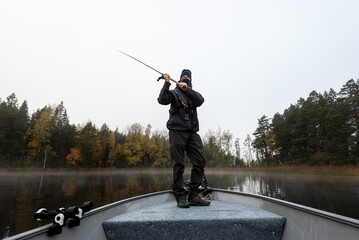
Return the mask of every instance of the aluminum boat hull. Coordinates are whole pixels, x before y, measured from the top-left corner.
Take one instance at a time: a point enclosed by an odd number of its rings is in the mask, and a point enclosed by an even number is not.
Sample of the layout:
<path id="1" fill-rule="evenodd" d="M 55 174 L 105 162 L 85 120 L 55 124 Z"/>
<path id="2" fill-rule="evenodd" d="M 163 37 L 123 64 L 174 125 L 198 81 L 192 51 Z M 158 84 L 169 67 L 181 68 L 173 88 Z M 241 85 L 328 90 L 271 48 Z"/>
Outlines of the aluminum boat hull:
<path id="1" fill-rule="evenodd" d="M 282 237 L 283 240 L 333 240 L 344 239 L 349 240 L 353 239 L 357 240 L 359 235 L 359 220 L 296 204 L 285 201 L 259 195 L 219 189 L 214 189 L 211 193 L 215 200 L 218 200 L 247 205 L 255 207 L 277 214 L 286 218 L 286 223 Z M 102 224 L 106 220 L 123 213 L 163 202 L 176 201 L 171 191 L 167 190 L 126 199 L 97 208 L 87 213 L 81 220 L 81 225 L 73 228 L 64 227 L 61 234 L 53 236 L 48 236 L 47 233 L 50 224 L 13 236 L 8 239 L 36 239 L 43 240 L 81 239 L 96 240 L 107 239 Z"/>

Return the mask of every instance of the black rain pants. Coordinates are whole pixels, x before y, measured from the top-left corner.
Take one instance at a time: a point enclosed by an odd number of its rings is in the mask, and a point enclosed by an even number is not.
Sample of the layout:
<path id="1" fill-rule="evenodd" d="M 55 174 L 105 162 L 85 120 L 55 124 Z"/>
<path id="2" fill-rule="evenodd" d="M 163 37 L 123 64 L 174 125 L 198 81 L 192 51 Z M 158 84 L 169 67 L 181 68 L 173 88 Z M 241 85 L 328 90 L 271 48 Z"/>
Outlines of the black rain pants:
<path id="1" fill-rule="evenodd" d="M 205 161 L 204 155 L 203 144 L 199 134 L 185 131 L 181 131 L 169 130 L 169 136 L 171 157 L 173 162 L 173 182 L 172 189 L 175 195 L 177 201 L 186 198 L 187 192 L 183 186 L 183 175 L 185 167 L 184 166 L 184 155 L 185 150 L 192 164 L 191 176 L 191 180 L 189 192 L 190 195 L 197 193 L 199 185 L 201 185 L 204 173 Z"/>

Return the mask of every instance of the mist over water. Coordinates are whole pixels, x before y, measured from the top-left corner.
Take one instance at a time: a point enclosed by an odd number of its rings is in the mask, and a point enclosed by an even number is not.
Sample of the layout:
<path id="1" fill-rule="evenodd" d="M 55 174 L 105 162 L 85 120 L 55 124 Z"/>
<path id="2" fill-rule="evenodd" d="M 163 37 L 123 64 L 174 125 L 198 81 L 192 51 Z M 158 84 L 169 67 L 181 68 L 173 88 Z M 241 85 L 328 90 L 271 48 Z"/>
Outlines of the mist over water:
<path id="1" fill-rule="evenodd" d="M 49 221 L 38 223 L 33 218 L 33 214 L 40 208 L 44 207 L 51 210 L 61 207 L 78 206 L 89 200 L 94 202 L 94 208 L 119 200 L 147 193 L 170 189 L 172 180 L 172 170 L 122 170 L 120 171 L 86 172 L 0 172 L 0 237 L 6 237 L 14 235 L 51 222 Z M 359 219 L 359 177 L 305 175 L 301 174 L 277 174 L 261 172 L 218 171 L 213 170 L 206 172 L 210 187 L 213 187 L 263 195 L 301 204 L 346 216 Z M 185 179 L 189 178 L 189 172 L 185 172 Z"/>

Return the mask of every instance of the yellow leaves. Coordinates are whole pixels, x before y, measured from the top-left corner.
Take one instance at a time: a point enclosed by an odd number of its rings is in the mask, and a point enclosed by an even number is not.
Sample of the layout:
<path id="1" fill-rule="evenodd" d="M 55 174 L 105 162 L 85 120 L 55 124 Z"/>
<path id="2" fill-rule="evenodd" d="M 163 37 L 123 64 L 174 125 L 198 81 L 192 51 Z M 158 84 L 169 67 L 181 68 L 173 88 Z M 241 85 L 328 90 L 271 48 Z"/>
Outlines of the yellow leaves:
<path id="1" fill-rule="evenodd" d="M 130 166 L 135 166 L 141 163 L 147 166 L 149 159 L 153 159 L 156 155 L 157 147 L 153 139 L 150 138 L 151 125 L 146 126 L 145 134 L 143 134 L 143 127 L 139 124 L 135 123 L 129 128 L 128 132 L 124 146 L 124 154 L 127 159 Z"/>
<path id="2" fill-rule="evenodd" d="M 141 145 L 142 151 L 143 151 L 145 155 L 148 155 L 151 159 L 155 153 L 157 149 L 157 147 L 152 138 L 151 140 L 147 135 L 143 135 L 141 139 Z"/>
<path id="3" fill-rule="evenodd" d="M 139 155 L 134 155 L 127 157 L 129 166 L 136 166 L 140 161 L 141 163 L 141 159 Z"/>
<path id="4" fill-rule="evenodd" d="M 45 111 L 41 113 L 40 117 L 37 119 L 35 124 L 33 128 L 28 130 L 26 134 L 27 139 L 31 139 L 28 145 L 30 148 L 30 152 L 33 157 L 37 157 L 41 150 L 42 150 L 47 146 L 46 150 L 49 150 L 49 143 L 51 135 L 51 117 L 53 113 L 53 109 L 49 106 Z"/>
<path id="5" fill-rule="evenodd" d="M 168 161 L 168 159 L 163 157 L 157 157 L 154 162 L 153 165 L 153 166 L 158 167 L 168 167 L 171 163 L 172 162 Z"/>
<path id="6" fill-rule="evenodd" d="M 109 147 L 110 149 L 108 158 L 108 162 L 113 162 L 111 161 L 115 158 L 117 150 L 116 147 L 115 137 L 115 133 L 113 132 L 111 132 L 108 140 Z"/>
<path id="7" fill-rule="evenodd" d="M 92 148 L 92 154 L 94 158 L 95 159 L 99 162 L 101 161 L 102 153 L 103 149 L 101 144 L 101 140 L 98 138 L 97 138 Z"/>
<path id="8" fill-rule="evenodd" d="M 68 154 L 66 158 L 69 164 L 73 165 L 74 166 L 78 166 L 83 160 L 81 156 L 81 154 L 80 150 L 75 148 L 71 148 L 70 153 L 71 154 Z"/>
<path id="9" fill-rule="evenodd" d="M 129 141 L 126 140 L 124 147 L 124 154 L 127 159 L 130 166 L 135 166 L 140 162 L 143 155 L 143 153 L 141 150 L 141 146 L 140 141 L 132 141 L 135 139 L 129 139 Z"/>
<path id="10" fill-rule="evenodd" d="M 115 149 L 115 143 L 116 145 L 115 138 L 115 134 L 116 133 L 112 132 L 110 134 L 109 140 L 109 144 L 111 149 Z"/>
<path id="11" fill-rule="evenodd" d="M 51 129 L 51 116 L 53 112 L 53 110 L 50 106 L 48 109 L 41 114 L 39 119 L 36 122 L 33 129 L 32 130 L 33 137 L 35 138 L 37 142 L 41 144 L 46 143 L 48 142 L 51 135 L 50 131 Z"/>
<path id="12" fill-rule="evenodd" d="M 117 132 L 110 131 L 106 125 L 102 126 L 100 131 L 90 122 L 82 127 L 78 125 L 78 147 L 81 151 L 81 156 L 83 160 L 81 165 L 90 167 L 94 166 L 103 167 L 107 166 L 112 167 L 118 167 L 129 166 L 133 167 L 141 165 L 142 166 L 169 166 L 171 163 L 170 159 L 168 139 L 164 135 L 157 132 L 151 137 L 151 127 L 149 124 L 145 130 L 140 124 L 136 123 L 130 126 L 127 130 L 127 134 L 122 135 Z M 67 160 L 70 164 L 74 165 L 78 164 L 74 155 L 76 153 L 72 151 L 68 156 Z M 159 159 L 155 165 L 154 163 L 158 157 Z"/>

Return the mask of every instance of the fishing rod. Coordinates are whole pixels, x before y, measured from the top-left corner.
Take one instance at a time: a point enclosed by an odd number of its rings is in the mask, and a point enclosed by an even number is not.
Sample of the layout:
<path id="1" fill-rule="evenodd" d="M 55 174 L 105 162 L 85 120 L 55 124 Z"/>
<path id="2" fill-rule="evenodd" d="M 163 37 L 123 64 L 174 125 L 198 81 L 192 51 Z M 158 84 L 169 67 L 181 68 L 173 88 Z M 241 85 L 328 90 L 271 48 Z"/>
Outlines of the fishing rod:
<path id="1" fill-rule="evenodd" d="M 117 51 L 131 58 L 144 65 L 162 75 L 156 80 L 158 81 L 162 79 L 164 79 L 163 74 L 163 73 L 152 67 L 136 58 L 122 51 L 118 50 Z M 180 83 L 176 80 L 170 77 L 169 78 L 170 80 L 177 84 L 178 84 Z"/>

